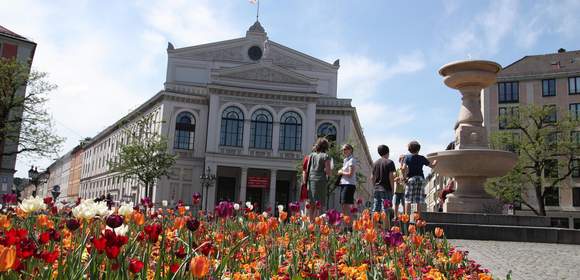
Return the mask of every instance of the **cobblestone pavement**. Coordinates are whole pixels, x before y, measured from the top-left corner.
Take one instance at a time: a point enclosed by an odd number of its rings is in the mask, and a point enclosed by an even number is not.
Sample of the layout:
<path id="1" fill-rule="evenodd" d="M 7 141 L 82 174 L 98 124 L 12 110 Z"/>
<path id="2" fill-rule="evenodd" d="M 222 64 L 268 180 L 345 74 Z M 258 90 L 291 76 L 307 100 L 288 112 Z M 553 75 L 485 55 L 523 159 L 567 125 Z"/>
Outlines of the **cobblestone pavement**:
<path id="1" fill-rule="evenodd" d="M 485 268 L 489 269 L 494 276 L 494 279 L 505 279 L 509 271 L 512 270 L 511 279 L 515 280 L 524 279 L 562 279 L 575 280 L 580 279 L 580 245 L 537 243 L 494 241 L 466 240 L 450 240 L 450 242 L 462 250 L 469 251 L 469 258 L 474 260 Z"/>

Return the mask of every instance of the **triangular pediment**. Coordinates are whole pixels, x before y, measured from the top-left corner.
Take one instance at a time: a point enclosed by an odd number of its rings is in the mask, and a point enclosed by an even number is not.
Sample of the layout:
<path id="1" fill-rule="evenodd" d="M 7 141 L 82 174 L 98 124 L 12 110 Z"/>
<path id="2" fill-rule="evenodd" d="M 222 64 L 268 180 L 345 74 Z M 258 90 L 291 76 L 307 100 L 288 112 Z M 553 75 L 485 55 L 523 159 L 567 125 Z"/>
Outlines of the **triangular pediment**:
<path id="1" fill-rule="evenodd" d="M 256 63 L 237 67 L 220 70 L 215 71 L 215 77 L 219 79 L 221 78 L 243 80 L 259 81 L 263 82 L 308 85 L 314 85 L 317 79 L 307 77 L 303 75 L 290 70 L 288 70 L 270 63 Z"/>
<path id="2" fill-rule="evenodd" d="M 246 44 L 246 38 L 240 38 L 236 39 L 194 46 L 175 49 L 169 49 L 168 52 L 171 56 L 181 58 L 210 61 L 239 61 L 239 62 L 247 60 L 245 54 Z"/>
<path id="3" fill-rule="evenodd" d="M 254 63 L 231 68 L 215 70 L 212 73 L 212 83 L 219 84 L 235 85 L 243 87 L 258 88 L 285 89 L 291 91 L 297 91 L 316 92 L 317 79 L 305 76 L 299 73 L 274 65 L 270 62 L 261 62 L 259 63 Z"/>

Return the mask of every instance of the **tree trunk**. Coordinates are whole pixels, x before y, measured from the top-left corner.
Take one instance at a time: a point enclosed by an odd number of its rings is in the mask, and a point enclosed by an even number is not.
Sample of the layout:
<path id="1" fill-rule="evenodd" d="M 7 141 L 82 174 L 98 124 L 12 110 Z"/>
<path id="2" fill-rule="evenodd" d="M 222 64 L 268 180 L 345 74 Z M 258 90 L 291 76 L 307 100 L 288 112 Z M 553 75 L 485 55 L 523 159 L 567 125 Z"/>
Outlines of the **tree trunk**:
<path id="1" fill-rule="evenodd" d="M 535 191 L 538 207 L 538 215 L 541 216 L 546 216 L 544 198 L 543 200 L 542 189 L 541 184 L 537 183 L 534 184 Z"/>

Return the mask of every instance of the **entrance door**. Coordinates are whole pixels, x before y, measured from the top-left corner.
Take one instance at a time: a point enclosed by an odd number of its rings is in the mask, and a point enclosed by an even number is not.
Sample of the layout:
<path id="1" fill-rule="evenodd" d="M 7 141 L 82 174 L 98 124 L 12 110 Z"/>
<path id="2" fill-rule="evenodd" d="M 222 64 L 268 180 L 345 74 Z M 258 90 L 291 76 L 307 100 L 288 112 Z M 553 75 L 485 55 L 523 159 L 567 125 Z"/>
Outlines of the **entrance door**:
<path id="1" fill-rule="evenodd" d="M 261 213 L 263 208 L 262 201 L 263 193 L 263 189 L 261 188 L 247 188 L 246 195 L 246 200 L 252 202 L 254 205 L 254 212 Z"/>
<path id="2" fill-rule="evenodd" d="M 216 201 L 216 205 L 220 203 L 218 202 L 225 201 L 230 201 L 230 202 L 234 201 L 235 197 L 236 179 L 235 177 L 218 177 L 217 184 Z"/>
<path id="3" fill-rule="evenodd" d="M 290 201 L 290 182 L 288 181 L 277 181 L 276 184 L 276 202 L 275 207 L 276 207 L 275 211 L 276 215 L 278 210 L 277 207 L 279 205 L 283 205 L 287 212 L 288 210 L 288 205 Z"/>

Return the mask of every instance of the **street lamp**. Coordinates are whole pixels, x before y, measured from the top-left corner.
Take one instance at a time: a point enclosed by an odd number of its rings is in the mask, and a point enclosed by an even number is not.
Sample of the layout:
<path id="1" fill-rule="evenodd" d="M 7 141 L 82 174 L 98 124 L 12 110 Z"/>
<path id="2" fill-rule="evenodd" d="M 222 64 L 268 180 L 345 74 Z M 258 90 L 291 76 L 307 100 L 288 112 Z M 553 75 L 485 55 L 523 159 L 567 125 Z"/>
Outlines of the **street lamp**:
<path id="1" fill-rule="evenodd" d="M 28 172 L 28 174 L 30 181 L 35 187 L 35 188 L 32 194 L 33 197 L 36 197 L 39 184 L 44 183 L 44 182 L 43 178 L 47 180 L 50 175 L 48 168 L 47 169 L 47 170 L 41 173 L 39 173 L 37 167 L 31 166 L 31 168 Z"/>
<path id="2" fill-rule="evenodd" d="M 207 169 L 200 177 L 201 182 L 202 186 L 202 199 L 205 199 L 204 209 L 207 211 L 207 206 L 209 187 L 213 186 L 213 185 L 216 180 L 216 175 L 211 173 L 211 169 L 208 165 Z M 205 190 L 205 195 L 204 192 L 204 188 Z"/>

